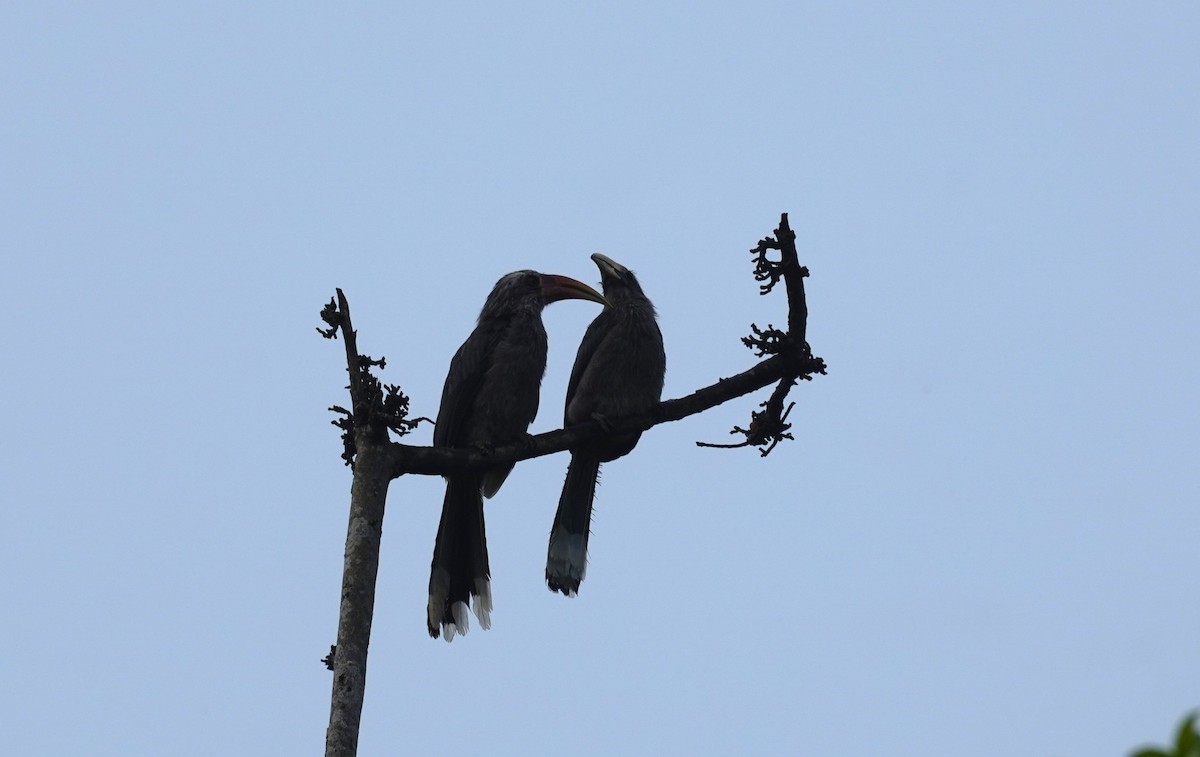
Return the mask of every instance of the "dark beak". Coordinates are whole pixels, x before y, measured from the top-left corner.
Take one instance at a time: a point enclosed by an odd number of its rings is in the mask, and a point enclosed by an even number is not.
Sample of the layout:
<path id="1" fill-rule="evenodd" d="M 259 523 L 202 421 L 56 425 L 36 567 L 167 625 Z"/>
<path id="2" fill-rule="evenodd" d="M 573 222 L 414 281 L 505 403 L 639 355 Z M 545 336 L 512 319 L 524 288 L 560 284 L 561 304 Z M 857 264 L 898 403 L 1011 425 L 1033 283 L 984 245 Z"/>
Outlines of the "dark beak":
<path id="1" fill-rule="evenodd" d="M 598 253 L 594 253 L 590 257 L 600 270 L 602 280 L 618 280 L 628 271 L 625 267 L 605 255 Z"/>

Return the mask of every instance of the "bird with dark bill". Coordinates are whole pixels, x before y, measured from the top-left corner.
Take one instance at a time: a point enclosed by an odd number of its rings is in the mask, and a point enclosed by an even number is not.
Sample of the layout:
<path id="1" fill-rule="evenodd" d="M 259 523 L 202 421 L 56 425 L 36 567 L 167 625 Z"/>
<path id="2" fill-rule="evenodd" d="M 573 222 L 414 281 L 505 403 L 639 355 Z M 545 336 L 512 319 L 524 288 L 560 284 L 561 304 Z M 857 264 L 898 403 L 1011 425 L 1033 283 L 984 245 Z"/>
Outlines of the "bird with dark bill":
<path id="1" fill-rule="evenodd" d="M 606 305 L 604 297 L 587 285 L 568 277 L 523 270 L 502 276 L 488 296 L 474 330 L 452 358 L 444 386 L 433 440 L 436 447 L 490 447 L 522 439 L 537 413 L 540 387 L 547 360 L 547 338 L 541 315 L 546 304 L 565 299 L 585 299 Z M 495 495 L 514 465 L 510 462 L 488 470 L 447 475 L 446 492 L 432 560 L 427 613 L 428 631 L 434 639 L 443 633 L 447 641 L 468 631 L 468 608 L 473 608 L 482 628 L 489 628 L 492 603 L 482 499 Z"/>
<path id="2" fill-rule="evenodd" d="M 664 383 L 665 352 L 655 310 L 632 271 L 600 253 L 591 256 L 601 272 L 603 293 L 609 304 L 589 326 L 580 345 L 566 394 L 565 426 L 596 419 L 601 422 L 648 411 L 660 401 Z M 609 435 L 573 449 L 564 485 L 550 535 L 545 577 L 549 588 L 569 596 L 576 595 L 585 574 L 592 508 L 600 465 L 628 454 L 636 445 L 642 432 Z"/>

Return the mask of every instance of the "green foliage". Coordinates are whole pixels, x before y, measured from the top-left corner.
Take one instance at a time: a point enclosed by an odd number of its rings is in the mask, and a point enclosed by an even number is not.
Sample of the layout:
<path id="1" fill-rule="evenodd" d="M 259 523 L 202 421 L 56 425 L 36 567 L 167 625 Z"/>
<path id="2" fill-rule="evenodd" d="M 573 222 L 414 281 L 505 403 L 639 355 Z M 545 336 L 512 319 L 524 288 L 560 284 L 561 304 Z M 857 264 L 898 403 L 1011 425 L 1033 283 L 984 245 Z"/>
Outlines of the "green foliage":
<path id="1" fill-rule="evenodd" d="M 1165 749 L 1155 747 L 1140 749 L 1132 753 L 1129 757 L 1200 757 L 1200 734 L 1197 730 L 1196 725 L 1200 712 L 1193 712 L 1185 718 L 1178 728 L 1174 746 Z"/>

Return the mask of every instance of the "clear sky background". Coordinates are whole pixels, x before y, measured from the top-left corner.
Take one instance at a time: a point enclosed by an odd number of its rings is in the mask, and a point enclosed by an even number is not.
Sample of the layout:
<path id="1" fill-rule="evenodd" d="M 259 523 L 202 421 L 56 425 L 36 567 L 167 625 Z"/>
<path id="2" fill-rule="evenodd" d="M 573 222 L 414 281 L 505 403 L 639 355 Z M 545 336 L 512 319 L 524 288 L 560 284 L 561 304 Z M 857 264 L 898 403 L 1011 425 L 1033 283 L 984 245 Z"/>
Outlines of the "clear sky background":
<path id="1" fill-rule="evenodd" d="M 550 594 L 542 579 L 546 540 L 567 460 L 563 454 L 521 464 L 487 511 L 495 596 L 494 628 L 447 643 L 428 639 L 424 621 L 429 563 L 443 489 L 440 478 L 405 477 L 390 487 L 360 754 L 850 754 L 1099 757 L 1162 740 L 1200 697 L 1200 318 L 1200 5 L 1193 2 L 650 3 L 378 4 L 41 2 L 5 7 L 0 25 L 0 245 L 6 301 L 0 447 L 0 584 L 5 612 L 0 716 L 9 755 L 292 755 L 321 753 L 331 680 L 320 662 L 335 637 L 350 477 L 327 406 L 346 403 L 343 346 L 318 337 L 318 311 L 340 285 L 349 295 L 363 350 L 389 360 L 381 377 L 410 393 L 416 415 L 434 415 L 447 365 L 500 274 L 527 267 L 599 282 L 588 254 L 600 250 L 634 269 L 658 307 L 668 351 L 667 397 L 676 397 L 754 364 L 740 340 L 751 324 L 784 323 L 784 296 L 758 297 L 748 250 L 789 212 L 809 278 L 810 342 L 831 370 L 794 391 L 795 439 L 763 460 L 754 452 L 697 449 L 695 440 L 725 441 L 767 392 L 647 433 L 633 455 L 607 466 L 598 496 L 589 574 L 577 599 Z M 596 306 L 566 301 L 546 310 L 551 352 L 535 432 L 557 428 L 573 352 Z"/>

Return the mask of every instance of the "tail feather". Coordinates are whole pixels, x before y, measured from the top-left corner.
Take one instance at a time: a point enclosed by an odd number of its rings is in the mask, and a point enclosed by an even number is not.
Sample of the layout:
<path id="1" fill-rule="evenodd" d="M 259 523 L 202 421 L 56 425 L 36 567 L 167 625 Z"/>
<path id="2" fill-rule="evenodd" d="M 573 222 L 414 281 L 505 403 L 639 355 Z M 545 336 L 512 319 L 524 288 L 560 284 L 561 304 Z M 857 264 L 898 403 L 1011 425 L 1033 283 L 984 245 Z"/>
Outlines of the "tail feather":
<path id="1" fill-rule="evenodd" d="M 482 499 L 478 477 L 456 477 L 447 478 L 447 488 L 432 560 L 427 611 L 427 625 L 430 635 L 436 639 L 442 633 L 448 642 L 457 634 L 465 635 L 469 629 L 468 608 L 473 609 L 483 629 L 489 628 L 492 603 Z"/>
<path id="2" fill-rule="evenodd" d="M 586 572 L 587 548 L 595 490 L 600 464 L 599 457 L 593 454 L 573 452 L 550 536 L 546 569 L 546 579 L 549 589 L 570 596 L 576 595 Z"/>

